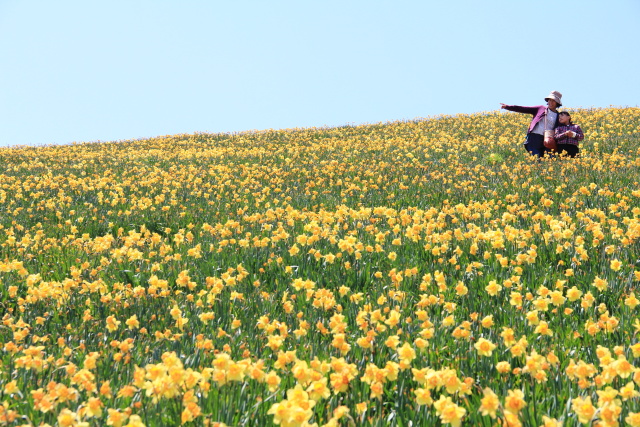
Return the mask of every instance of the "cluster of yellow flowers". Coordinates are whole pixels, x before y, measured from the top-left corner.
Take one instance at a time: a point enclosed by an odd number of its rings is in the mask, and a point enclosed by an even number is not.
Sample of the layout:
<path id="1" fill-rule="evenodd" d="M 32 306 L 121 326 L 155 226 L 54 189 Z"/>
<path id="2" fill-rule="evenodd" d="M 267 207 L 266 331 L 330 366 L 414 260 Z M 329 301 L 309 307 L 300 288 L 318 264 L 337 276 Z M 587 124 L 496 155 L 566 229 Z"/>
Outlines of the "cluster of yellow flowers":
<path id="1" fill-rule="evenodd" d="M 565 425 L 640 426 L 640 360 L 637 248 L 640 241 L 639 108 L 578 110 L 571 114 L 586 132 L 581 158 L 530 161 L 520 146 L 526 116 L 495 113 L 326 129 L 298 129 L 215 135 L 180 135 L 140 141 L 0 150 L 0 403 L 0 425 L 263 425 L 272 423 L 284 426 L 395 425 L 410 419 L 419 424 Z"/>

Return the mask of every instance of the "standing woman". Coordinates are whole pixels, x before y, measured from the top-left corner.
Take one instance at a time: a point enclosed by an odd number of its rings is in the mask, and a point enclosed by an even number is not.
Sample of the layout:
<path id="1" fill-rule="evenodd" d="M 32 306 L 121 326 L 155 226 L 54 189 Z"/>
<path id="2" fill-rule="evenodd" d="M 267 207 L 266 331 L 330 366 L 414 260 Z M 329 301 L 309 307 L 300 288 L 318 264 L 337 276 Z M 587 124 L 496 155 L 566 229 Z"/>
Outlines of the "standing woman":
<path id="1" fill-rule="evenodd" d="M 547 106 L 541 105 L 528 107 L 522 106 L 501 104 L 501 108 L 510 111 L 529 114 L 534 116 L 529 126 L 524 147 L 531 154 L 542 158 L 544 153 L 549 150 L 544 147 L 544 138 L 545 130 L 552 131 L 558 126 L 558 115 L 557 108 L 561 106 L 561 100 L 562 94 L 557 91 L 552 91 L 545 99 Z"/>

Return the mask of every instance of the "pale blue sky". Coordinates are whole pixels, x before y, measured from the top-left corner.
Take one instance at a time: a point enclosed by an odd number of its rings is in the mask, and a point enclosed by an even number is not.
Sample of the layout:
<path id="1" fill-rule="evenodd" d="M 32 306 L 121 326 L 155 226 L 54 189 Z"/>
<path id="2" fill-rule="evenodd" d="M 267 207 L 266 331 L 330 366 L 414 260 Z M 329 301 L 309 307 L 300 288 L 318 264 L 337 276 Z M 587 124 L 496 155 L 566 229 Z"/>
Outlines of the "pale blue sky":
<path id="1" fill-rule="evenodd" d="M 637 106 L 640 99 L 640 0 L 587 1 L 454 0 L 442 1 L 301 1 L 176 1 L 149 0 L 69 1 L 0 0 L 0 145 L 32 145 L 136 139 L 169 134 L 331 126 L 392 121 L 424 117 L 497 110 L 500 102 L 524 105 L 539 105 L 551 90 L 561 91 L 565 107 Z"/>

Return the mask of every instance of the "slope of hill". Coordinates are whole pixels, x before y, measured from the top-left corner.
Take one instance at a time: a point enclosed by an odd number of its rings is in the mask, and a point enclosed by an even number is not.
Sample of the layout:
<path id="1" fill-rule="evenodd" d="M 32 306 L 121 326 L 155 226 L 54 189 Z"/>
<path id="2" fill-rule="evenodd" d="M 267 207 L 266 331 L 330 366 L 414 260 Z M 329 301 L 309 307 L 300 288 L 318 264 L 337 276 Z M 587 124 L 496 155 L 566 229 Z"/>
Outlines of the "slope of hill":
<path id="1" fill-rule="evenodd" d="M 586 132 L 581 158 L 532 160 L 521 147 L 529 116 L 496 112 L 382 124 L 221 134 L 174 135 L 146 140 L 29 148 L 0 148 L 0 402 L 0 424 L 117 425 L 308 425 L 419 425 L 446 424 L 493 425 L 496 418 L 507 425 L 578 424 L 598 419 L 605 425 L 640 425 L 638 315 L 640 212 L 640 108 L 573 110 L 573 118 Z"/>

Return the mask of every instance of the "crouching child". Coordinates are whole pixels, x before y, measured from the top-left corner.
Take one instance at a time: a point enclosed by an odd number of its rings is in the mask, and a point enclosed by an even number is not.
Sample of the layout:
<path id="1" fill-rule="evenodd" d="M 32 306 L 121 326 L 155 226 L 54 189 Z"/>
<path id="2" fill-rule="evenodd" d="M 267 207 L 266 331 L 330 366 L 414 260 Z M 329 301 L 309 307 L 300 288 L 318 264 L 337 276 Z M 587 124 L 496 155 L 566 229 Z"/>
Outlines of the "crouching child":
<path id="1" fill-rule="evenodd" d="M 558 117 L 559 125 L 555 130 L 555 134 L 554 136 L 557 143 L 557 151 L 559 155 L 566 155 L 564 153 L 570 157 L 575 158 L 579 153 L 579 142 L 585 138 L 582 130 L 579 125 L 572 123 L 570 114 L 567 112 L 560 112 Z"/>

